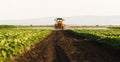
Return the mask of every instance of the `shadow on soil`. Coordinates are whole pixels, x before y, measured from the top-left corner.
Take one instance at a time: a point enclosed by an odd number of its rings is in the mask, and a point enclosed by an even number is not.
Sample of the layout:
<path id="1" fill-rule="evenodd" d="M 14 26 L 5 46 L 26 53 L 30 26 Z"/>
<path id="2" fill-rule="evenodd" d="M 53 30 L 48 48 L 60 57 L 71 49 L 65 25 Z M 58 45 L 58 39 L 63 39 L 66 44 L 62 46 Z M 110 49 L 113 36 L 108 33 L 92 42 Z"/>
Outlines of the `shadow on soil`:
<path id="1" fill-rule="evenodd" d="M 92 44 L 93 44 L 97 45 L 95 46 L 100 45 L 101 48 L 101 46 L 106 49 L 107 48 L 110 52 L 110 54 L 112 54 L 116 56 L 116 57 L 120 57 L 120 39 L 114 39 L 116 38 L 110 39 L 112 38 L 106 38 L 102 39 L 98 36 L 90 34 L 80 33 L 75 32 L 71 30 L 67 30 L 69 31 L 66 33 L 70 33 L 72 35 L 78 36 L 88 41 Z M 108 51 L 108 53 L 109 53 L 109 52 Z"/>

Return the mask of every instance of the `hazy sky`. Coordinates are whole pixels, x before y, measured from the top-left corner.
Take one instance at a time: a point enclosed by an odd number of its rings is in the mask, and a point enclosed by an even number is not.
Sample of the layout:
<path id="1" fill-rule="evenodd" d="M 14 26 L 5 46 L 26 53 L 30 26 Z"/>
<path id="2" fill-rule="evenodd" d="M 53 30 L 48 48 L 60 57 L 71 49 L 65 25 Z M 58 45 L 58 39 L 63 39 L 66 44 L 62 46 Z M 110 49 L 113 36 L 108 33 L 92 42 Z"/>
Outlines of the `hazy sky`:
<path id="1" fill-rule="evenodd" d="M 120 0 L 0 0 L 0 24 L 4 24 L 7 23 L 5 24 L 13 23 L 13 21 L 3 21 L 6 20 L 17 20 L 21 21 L 19 20 L 33 19 L 37 19 L 45 17 L 63 17 L 80 16 L 118 16 L 116 15 L 120 16 Z M 33 20 L 29 21 L 32 22 L 33 22 Z M 110 21 L 113 22 L 115 21 Z M 48 22 L 43 22 L 46 23 Z M 24 23 L 23 21 L 22 23 Z M 94 23 L 96 23 L 95 21 Z M 118 23 L 117 21 L 116 23 Z"/>
<path id="2" fill-rule="evenodd" d="M 114 15 L 120 15 L 120 0 L 0 0 L 0 20 L 5 20 L 22 19 L 38 18 L 43 17 L 51 17 L 55 16 L 62 17 L 67 16 L 65 17 L 73 16 L 90 15 L 104 16 L 111 15 L 109 16 Z"/>

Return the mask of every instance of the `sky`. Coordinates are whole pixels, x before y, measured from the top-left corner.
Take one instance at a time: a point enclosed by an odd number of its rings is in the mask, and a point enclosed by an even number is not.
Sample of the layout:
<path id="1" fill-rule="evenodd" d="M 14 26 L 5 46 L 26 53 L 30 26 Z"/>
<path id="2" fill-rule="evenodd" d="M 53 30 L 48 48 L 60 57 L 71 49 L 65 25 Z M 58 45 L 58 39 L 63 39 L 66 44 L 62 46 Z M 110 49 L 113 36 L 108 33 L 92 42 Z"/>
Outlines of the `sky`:
<path id="1" fill-rule="evenodd" d="M 18 20 L 33 19 L 37 18 L 52 17 L 63 17 L 80 16 L 111 16 L 118 15 L 119 17 L 120 13 L 120 0 L 0 0 L 0 21 L 2 20 L 3 23 L 3 20 Z"/>

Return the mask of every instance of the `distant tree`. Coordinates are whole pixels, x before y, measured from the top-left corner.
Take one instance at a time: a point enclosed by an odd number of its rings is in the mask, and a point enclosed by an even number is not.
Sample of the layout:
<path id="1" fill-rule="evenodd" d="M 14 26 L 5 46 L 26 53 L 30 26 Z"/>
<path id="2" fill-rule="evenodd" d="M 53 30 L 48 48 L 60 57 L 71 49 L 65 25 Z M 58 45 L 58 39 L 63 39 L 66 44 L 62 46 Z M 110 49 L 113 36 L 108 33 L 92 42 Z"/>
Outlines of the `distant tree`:
<path id="1" fill-rule="evenodd" d="M 99 25 L 96 25 L 97 28 Z"/>
<path id="2" fill-rule="evenodd" d="M 30 26 L 32 27 L 34 25 L 31 24 Z"/>

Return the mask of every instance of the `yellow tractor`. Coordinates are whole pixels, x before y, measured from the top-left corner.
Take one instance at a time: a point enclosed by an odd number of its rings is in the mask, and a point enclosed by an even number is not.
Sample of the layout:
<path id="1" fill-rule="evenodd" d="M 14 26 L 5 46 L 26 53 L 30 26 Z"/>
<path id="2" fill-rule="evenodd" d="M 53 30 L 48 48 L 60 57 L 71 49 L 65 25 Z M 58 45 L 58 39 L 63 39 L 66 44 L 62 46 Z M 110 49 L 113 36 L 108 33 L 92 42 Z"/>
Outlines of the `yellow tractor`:
<path id="1" fill-rule="evenodd" d="M 64 19 L 62 18 L 58 18 L 54 19 L 55 21 L 55 29 L 62 29 L 63 30 L 65 25 L 64 24 Z"/>

